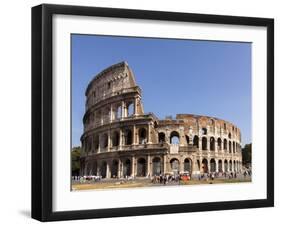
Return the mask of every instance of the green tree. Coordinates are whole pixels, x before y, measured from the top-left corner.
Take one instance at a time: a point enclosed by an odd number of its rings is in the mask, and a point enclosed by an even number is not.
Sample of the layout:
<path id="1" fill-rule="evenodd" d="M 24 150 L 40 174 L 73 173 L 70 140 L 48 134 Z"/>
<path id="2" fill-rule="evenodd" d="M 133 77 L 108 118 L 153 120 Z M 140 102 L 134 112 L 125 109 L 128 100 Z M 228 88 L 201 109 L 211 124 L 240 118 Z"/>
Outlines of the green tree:
<path id="1" fill-rule="evenodd" d="M 242 159 L 243 165 L 247 165 L 251 164 L 252 160 L 252 143 L 248 144 L 247 143 L 244 147 L 243 149 L 242 147 Z"/>
<path id="2" fill-rule="evenodd" d="M 74 176 L 79 175 L 80 167 L 80 161 L 81 147 L 79 146 L 77 147 L 73 147 L 71 152 L 72 166 L 72 176 Z"/>

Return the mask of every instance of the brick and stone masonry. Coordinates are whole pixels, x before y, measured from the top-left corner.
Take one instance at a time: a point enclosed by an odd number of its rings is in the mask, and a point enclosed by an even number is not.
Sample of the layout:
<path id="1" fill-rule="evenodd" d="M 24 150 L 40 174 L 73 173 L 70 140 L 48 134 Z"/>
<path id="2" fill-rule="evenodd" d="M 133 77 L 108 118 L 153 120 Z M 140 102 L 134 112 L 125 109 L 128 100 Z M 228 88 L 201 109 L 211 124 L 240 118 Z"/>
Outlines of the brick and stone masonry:
<path id="1" fill-rule="evenodd" d="M 99 175 L 105 178 L 123 178 L 127 176 L 142 177 L 171 173 L 177 173 L 188 172 L 193 175 L 212 172 L 240 172 L 242 168 L 241 137 L 240 130 L 233 124 L 224 120 L 213 117 L 188 114 L 177 114 L 175 119 L 168 117 L 164 119 L 159 119 L 152 113 L 145 113 L 142 102 L 141 89 L 137 85 L 132 71 L 126 62 L 121 62 L 107 68 L 94 77 L 86 89 L 86 109 L 83 119 L 84 131 L 81 137 L 82 151 L 80 160 L 81 166 L 80 175 Z"/>

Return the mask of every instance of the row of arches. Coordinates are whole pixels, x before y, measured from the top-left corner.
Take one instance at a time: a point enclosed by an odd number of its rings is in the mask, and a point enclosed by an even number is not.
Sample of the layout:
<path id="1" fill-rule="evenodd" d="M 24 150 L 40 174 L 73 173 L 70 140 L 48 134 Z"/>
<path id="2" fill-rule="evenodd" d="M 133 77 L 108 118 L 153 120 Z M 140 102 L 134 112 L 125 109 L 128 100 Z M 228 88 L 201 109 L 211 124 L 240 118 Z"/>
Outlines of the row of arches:
<path id="1" fill-rule="evenodd" d="M 189 136 L 186 135 L 185 137 L 187 145 L 191 143 L 194 147 L 199 148 L 201 148 L 201 150 L 208 150 L 215 151 L 216 149 L 216 141 L 217 143 L 217 150 L 222 150 L 229 151 L 229 153 L 233 152 L 234 153 L 240 150 L 241 148 L 240 144 L 238 142 L 232 141 L 225 139 L 217 138 L 217 141 L 214 137 L 210 137 L 209 139 L 205 136 L 204 135 L 201 139 L 201 147 L 199 147 L 199 138 L 197 135 L 193 136 L 193 140 L 190 140 Z M 180 136 L 178 132 L 176 131 L 172 131 L 169 138 L 169 143 L 172 144 L 180 144 Z M 161 132 L 158 135 L 159 143 L 167 142 L 165 135 L 165 133 Z M 209 146 L 208 148 L 208 144 L 209 142 Z"/>
<path id="2" fill-rule="evenodd" d="M 103 150 L 107 148 L 111 148 L 123 145 L 132 145 L 134 141 L 133 134 L 133 129 L 127 128 L 122 130 L 118 131 L 117 130 L 110 133 L 105 133 L 97 134 L 92 137 L 89 137 L 85 139 L 84 140 L 83 146 L 85 150 L 85 152 L 89 152 L 91 151 L 98 152 L 99 149 Z M 147 128 L 142 127 L 137 129 L 137 138 L 135 142 L 137 141 L 137 144 L 146 144 L 148 140 L 148 135 Z"/>
<path id="3" fill-rule="evenodd" d="M 224 172 L 237 172 L 241 171 L 242 167 L 242 162 L 238 160 L 227 160 L 217 159 L 219 160 L 213 158 L 209 160 L 205 158 L 201 161 L 197 159 L 194 163 L 190 158 L 185 158 L 182 163 L 176 158 L 172 158 L 167 164 L 165 172 L 164 171 L 164 165 L 163 158 L 157 157 L 152 158 L 151 162 L 148 162 L 148 159 L 144 157 L 139 157 L 141 158 L 137 158 L 135 164 L 133 164 L 132 158 L 107 160 L 102 160 L 98 165 L 96 161 L 91 165 L 87 165 L 83 173 L 86 175 L 99 175 L 105 178 L 117 178 L 131 176 L 144 177 L 148 176 L 159 175 L 163 173 L 175 173 L 177 174 L 183 171 L 191 174 L 195 171 L 203 173 Z"/>
<path id="4" fill-rule="evenodd" d="M 111 161 L 105 161 L 107 160 L 102 161 L 98 165 L 96 161 L 91 165 L 86 166 L 86 167 L 83 173 L 85 175 L 99 175 L 103 177 L 101 178 L 108 178 L 123 177 L 132 176 L 132 173 L 133 174 L 138 177 L 146 177 L 148 172 L 150 176 L 152 172 L 153 175 L 160 175 L 162 171 L 163 173 L 161 158 L 159 157 L 154 157 L 151 164 L 152 166 L 151 172 L 149 172 L 148 166 L 149 165 L 146 158 L 141 157 L 137 159 L 136 166 L 137 167 L 133 166 L 131 158 L 120 160 L 115 159 Z"/>
<path id="5" fill-rule="evenodd" d="M 90 114 L 85 120 L 85 127 L 86 127 L 91 124 L 97 126 L 108 123 L 115 120 L 119 120 L 122 118 L 131 117 L 137 113 L 136 102 L 134 98 L 133 100 L 123 101 L 108 106 L 101 109 L 99 109 Z"/>

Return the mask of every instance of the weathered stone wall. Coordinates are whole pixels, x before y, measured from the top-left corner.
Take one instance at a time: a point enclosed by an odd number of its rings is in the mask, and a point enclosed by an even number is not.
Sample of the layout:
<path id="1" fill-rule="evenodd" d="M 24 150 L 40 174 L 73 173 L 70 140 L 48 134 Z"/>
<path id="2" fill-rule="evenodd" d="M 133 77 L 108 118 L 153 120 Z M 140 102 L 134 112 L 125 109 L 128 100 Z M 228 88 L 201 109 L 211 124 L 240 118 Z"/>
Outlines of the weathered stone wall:
<path id="1" fill-rule="evenodd" d="M 83 119 L 84 127 L 84 132 L 81 138 L 82 147 L 81 168 L 81 174 L 101 175 L 105 177 L 146 176 L 157 174 L 187 172 L 194 174 L 209 172 L 228 172 L 232 171 L 239 172 L 242 168 L 241 141 L 241 134 L 239 128 L 229 122 L 213 117 L 185 114 L 178 114 L 175 119 L 168 119 L 160 120 L 152 113 L 144 113 L 141 97 L 141 89 L 137 86 L 133 73 L 126 62 L 122 62 L 106 69 L 97 75 L 89 84 L 86 91 L 86 111 Z"/>

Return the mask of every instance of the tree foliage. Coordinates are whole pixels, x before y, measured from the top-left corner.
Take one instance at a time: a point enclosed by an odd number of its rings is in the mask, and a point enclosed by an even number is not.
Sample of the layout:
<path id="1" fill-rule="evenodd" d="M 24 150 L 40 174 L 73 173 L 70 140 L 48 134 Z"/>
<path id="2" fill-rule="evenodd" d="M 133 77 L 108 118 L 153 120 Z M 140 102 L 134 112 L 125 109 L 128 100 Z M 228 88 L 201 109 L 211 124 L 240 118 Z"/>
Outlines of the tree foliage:
<path id="1" fill-rule="evenodd" d="M 72 173 L 73 177 L 75 175 L 79 175 L 80 167 L 80 161 L 81 147 L 79 146 L 77 147 L 73 147 L 71 152 L 72 166 Z"/>
<path id="2" fill-rule="evenodd" d="M 252 160 L 252 143 L 248 144 L 247 143 L 244 147 L 243 149 L 242 147 L 242 159 L 243 165 L 246 165 L 251 164 Z"/>

